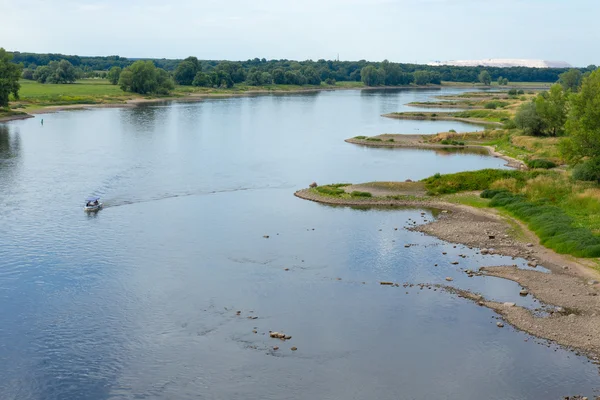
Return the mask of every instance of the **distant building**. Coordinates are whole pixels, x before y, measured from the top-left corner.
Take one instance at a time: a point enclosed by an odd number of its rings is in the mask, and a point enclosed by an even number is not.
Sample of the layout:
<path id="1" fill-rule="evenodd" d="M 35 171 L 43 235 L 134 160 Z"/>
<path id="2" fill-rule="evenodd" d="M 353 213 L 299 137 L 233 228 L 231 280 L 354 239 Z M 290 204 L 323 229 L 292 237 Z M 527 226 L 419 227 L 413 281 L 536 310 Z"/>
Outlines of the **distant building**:
<path id="1" fill-rule="evenodd" d="M 477 66 L 492 67 L 522 67 L 545 68 L 573 68 L 569 63 L 562 61 L 530 60 L 532 59 L 485 59 L 483 60 L 463 60 L 439 61 L 428 63 L 431 66 L 439 66 L 443 65 L 454 66 L 466 66 L 473 67 Z"/>

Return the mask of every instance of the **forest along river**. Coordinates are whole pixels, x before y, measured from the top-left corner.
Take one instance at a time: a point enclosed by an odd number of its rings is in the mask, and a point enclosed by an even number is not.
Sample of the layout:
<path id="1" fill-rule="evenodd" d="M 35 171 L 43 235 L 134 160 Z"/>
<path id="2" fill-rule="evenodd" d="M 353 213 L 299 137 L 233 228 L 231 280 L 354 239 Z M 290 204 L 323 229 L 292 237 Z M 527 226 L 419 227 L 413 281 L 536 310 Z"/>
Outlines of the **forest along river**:
<path id="1" fill-rule="evenodd" d="M 378 281 L 443 284 L 449 275 L 458 287 L 480 292 L 490 299 L 538 307 L 535 299 L 519 297 L 517 283 L 486 277 L 469 278 L 460 270 L 524 261 L 485 255 L 404 229 L 411 219 L 420 222 L 434 218 L 433 212 L 410 209 L 356 209 L 321 205 L 296 198 L 292 193 L 314 181 L 321 183 L 419 179 L 435 174 L 504 166 L 503 160 L 483 155 L 416 150 L 367 148 L 344 143 L 347 137 L 388 133 L 433 133 L 446 130 L 478 130 L 478 126 L 449 122 L 392 120 L 379 115 L 408 108 L 403 104 L 461 90 L 340 91 L 297 95 L 248 97 L 155 105 L 128 109 L 100 109 L 45 114 L 43 127 L 38 118 L 0 125 L 0 391 L 2 399 L 284 399 L 431 399 L 551 399 L 574 394 L 596 395 L 600 384 L 598 369 L 585 358 L 507 327 L 496 328 L 496 315 L 490 310 L 440 290 L 381 286 Z M 82 201 L 89 195 L 101 195 L 107 207 L 96 215 L 85 215 Z M 269 329 L 293 336 L 287 341 L 269 338 Z"/>

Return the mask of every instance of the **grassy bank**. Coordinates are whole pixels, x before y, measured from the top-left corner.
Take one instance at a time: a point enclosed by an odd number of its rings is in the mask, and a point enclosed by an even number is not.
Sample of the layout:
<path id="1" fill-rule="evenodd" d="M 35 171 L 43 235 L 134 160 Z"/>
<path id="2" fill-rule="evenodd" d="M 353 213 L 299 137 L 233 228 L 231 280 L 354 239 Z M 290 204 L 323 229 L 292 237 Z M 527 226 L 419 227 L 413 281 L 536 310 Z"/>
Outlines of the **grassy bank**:
<path id="1" fill-rule="evenodd" d="M 480 205 L 487 201 L 487 206 L 502 209 L 514 217 L 526 223 L 532 231 L 538 235 L 542 244 L 559 253 L 582 257 L 600 257 L 600 187 L 592 183 L 576 182 L 566 175 L 558 172 L 534 170 L 530 171 L 504 171 L 484 170 L 445 175 L 436 175 L 424 181 L 429 195 L 435 195 L 458 193 L 472 191 L 483 191 Z"/>
<path id="2" fill-rule="evenodd" d="M 337 204 L 360 204 L 364 200 L 365 204 L 380 204 L 385 205 L 394 200 L 404 201 L 425 206 L 433 204 L 458 204 L 481 208 L 496 208 L 501 214 L 510 216 L 525 223 L 539 238 L 543 245 L 559 253 L 582 257 L 600 257 L 600 185 L 573 181 L 568 175 L 556 171 L 538 170 L 524 171 L 487 169 L 445 175 L 437 174 L 420 182 L 373 182 L 364 184 L 352 185 L 346 183 L 321 186 L 309 190 L 314 194 L 329 199 L 339 200 Z"/>

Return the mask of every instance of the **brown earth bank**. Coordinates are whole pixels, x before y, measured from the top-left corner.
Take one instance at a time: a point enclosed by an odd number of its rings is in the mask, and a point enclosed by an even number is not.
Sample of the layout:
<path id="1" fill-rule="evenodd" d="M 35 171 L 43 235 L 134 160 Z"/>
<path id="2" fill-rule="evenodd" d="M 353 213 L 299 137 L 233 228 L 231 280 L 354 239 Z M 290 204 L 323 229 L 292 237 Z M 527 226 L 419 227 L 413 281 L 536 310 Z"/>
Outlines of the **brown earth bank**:
<path id="1" fill-rule="evenodd" d="M 467 144 L 461 146 L 428 142 L 441 134 L 416 135 L 412 134 L 382 134 L 364 139 L 360 138 L 349 138 L 344 142 L 372 147 L 388 147 L 405 148 L 428 149 L 450 149 L 454 150 L 469 149 L 475 149 L 482 150 L 494 157 L 501 158 L 507 161 L 507 166 L 518 169 L 527 169 L 526 163 L 498 152 L 491 146 Z"/>
<path id="2" fill-rule="evenodd" d="M 344 187 L 349 194 L 352 190 L 369 191 L 374 197 L 360 198 L 339 198 L 320 194 L 313 189 L 298 190 L 294 195 L 300 198 L 326 204 L 352 206 L 381 206 L 410 207 L 442 210 L 433 222 L 408 228 L 449 242 L 479 249 L 482 254 L 496 254 L 527 259 L 531 267 L 543 266 L 551 272 L 519 269 L 514 266 L 482 266 L 478 273 L 518 282 L 526 291 L 527 295 L 533 295 L 547 306 L 548 313 L 539 313 L 508 303 L 499 303 L 486 300 L 483 296 L 449 287 L 447 289 L 493 310 L 514 326 L 533 335 L 585 353 L 596 361 L 600 356 L 600 280 L 600 273 L 591 268 L 593 261 L 558 254 L 542 246 L 533 232 L 520 222 L 498 214 L 495 209 L 480 209 L 429 198 L 418 193 L 419 183 L 409 191 L 389 189 L 385 187 L 393 187 L 392 183 L 371 183 Z M 397 193 L 404 193 L 404 199 Z"/>

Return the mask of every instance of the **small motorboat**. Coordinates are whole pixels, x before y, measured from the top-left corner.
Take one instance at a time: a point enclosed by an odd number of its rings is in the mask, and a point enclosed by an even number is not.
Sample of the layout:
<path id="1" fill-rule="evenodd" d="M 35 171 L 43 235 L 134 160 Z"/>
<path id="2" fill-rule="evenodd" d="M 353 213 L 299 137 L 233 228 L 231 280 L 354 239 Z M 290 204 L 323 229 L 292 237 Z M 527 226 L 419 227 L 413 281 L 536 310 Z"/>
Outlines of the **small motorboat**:
<path id="1" fill-rule="evenodd" d="M 90 197 L 85 200 L 86 202 L 84 207 L 84 211 L 88 212 L 92 212 L 97 211 L 101 209 L 103 205 L 100 201 L 99 203 L 100 198 L 98 197 Z"/>

